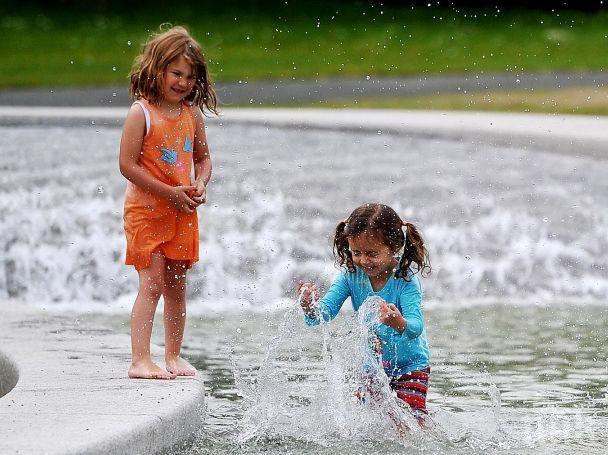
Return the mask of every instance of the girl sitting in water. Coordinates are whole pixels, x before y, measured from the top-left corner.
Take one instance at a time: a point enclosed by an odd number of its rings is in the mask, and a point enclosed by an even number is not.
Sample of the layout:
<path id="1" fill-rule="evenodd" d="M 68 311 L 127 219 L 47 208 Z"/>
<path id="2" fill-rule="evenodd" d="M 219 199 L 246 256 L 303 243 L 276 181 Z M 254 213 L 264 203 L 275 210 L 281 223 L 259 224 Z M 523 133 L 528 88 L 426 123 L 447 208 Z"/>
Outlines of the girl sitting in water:
<path id="1" fill-rule="evenodd" d="M 356 312 L 368 297 L 376 296 L 381 299 L 378 308 L 379 325 L 376 333 L 383 367 L 389 379 L 390 386 L 398 398 L 408 404 L 416 416 L 423 417 L 426 413 L 426 397 L 430 372 L 429 353 L 421 307 L 422 291 L 418 272 L 427 275 L 431 270 L 428 254 L 421 236 L 413 224 L 402 221 L 395 211 L 387 205 L 377 204 L 365 204 L 354 210 L 348 218 L 337 225 L 334 240 L 334 253 L 337 265 L 345 269 L 334 281 L 327 293 L 317 302 L 318 292 L 314 284 L 300 281 L 298 289 L 307 324 L 318 325 L 321 319 L 328 321 L 336 317 L 346 299 L 350 297 Z"/>

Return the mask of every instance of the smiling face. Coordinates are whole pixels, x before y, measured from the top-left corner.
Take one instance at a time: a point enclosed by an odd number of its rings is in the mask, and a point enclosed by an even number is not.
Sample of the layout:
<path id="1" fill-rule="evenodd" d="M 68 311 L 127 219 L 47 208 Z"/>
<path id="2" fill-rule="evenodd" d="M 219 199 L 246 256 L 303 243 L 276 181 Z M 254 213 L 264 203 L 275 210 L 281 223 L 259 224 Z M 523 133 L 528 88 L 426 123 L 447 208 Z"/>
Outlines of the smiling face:
<path id="1" fill-rule="evenodd" d="M 351 253 L 353 262 L 356 266 L 360 267 L 372 281 L 388 279 L 397 263 L 396 259 L 393 257 L 394 253 L 389 246 L 385 244 L 379 232 L 371 231 L 348 237 L 349 249 Z"/>
<path id="2" fill-rule="evenodd" d="M 179 105 L 192 91 L 195 81 L 195 77 L 192 66 L 188 60 L 182 54 L 168 64 L 164 73 L 163 84 L 163 101 L 172 106 Z"/>

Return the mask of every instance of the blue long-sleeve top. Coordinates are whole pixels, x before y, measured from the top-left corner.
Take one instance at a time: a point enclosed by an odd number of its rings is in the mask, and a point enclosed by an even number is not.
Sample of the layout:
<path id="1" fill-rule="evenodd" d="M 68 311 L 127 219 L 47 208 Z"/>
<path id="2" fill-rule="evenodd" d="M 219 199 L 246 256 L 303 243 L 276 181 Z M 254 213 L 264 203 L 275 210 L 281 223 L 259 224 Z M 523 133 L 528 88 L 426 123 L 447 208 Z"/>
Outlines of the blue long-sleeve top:
<path id="1" fill-rule="evenodd" d="M 311 325 L 318 325 L 321 317 L 324 321 L 329 321 L 337 316 L 345 300 L 350 297 L 354 310 L 358 311 L 365 300 L 371 296 L 378 296 L 387 302 L 395 305 L 407 322 L 405 330 L 401 333 L 386 325 L 380 323 L 376 333 L 382 344 L 382 359 L 384 368 L 388 376 L 397 376 L 428 367 L 430 357 L 421 307 L 423 293 L 419 277 L 410 273 L 408 277 L 409 281 L 402 278 L 391 277 L 380 291 L 374 291 L 368 277 L 359 267 L 355 267 L 355 272 L 344 271 L 335 279 L 327 293 L 319 301 L 314 318 L 305 314 L 306 324 Z"/>

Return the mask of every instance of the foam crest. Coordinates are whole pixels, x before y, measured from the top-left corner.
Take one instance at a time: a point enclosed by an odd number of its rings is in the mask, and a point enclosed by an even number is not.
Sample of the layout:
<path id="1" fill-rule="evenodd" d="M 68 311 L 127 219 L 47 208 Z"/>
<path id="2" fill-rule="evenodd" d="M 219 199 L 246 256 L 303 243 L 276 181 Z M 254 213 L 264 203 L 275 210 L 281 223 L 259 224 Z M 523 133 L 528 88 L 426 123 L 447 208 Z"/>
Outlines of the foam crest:
<path id="1" fill-rule="evenodd" d="M 434 273 L 424 282 L 426 300 L 452 306 L 490 301 L 532 303 L 572 301 L 580 303 L 605 301 L 608 296 L 608 231 L 606 161 L 456 142 L 326 131 L 274 130 L 256 126 L 209 126 L 213 140 L 214 179 L 209 187 L 209 204 L 200 210 L 201 260 L 188 274 L 189 312 L 258 310 L 276 306 L 293 295 L 297 279 L 313 280 L 321 287 L 327 286 L 335 275 L 329 239 L 336 223 L 363 201 L 383 201 L 394 207 L 402 217 L 419 225 L 429 247 Z M 14 298 L 53 308 L 104 311 L 129 311 L 137 288 L 137 272 L 124 265 L 125 238 L 122 229 L 122 205 L 125 183 L 116 166 L 120 130 L 85 128 L 2 128 L 1 156 L 4 168 L 0 178 L 0 298 Z"/>

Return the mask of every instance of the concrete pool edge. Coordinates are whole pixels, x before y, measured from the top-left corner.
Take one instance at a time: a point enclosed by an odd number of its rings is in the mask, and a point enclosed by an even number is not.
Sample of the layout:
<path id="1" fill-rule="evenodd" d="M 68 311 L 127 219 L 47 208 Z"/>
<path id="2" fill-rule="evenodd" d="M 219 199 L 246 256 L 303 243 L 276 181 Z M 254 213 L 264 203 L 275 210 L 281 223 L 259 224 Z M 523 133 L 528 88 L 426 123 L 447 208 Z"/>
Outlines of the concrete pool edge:
<path id="1" fill-rule="evenodd" d="M 10 392 L 14 388 L 18 381 L 19 377 L 19 371 L 16 363 L 4 352 L 0 351 L 0 398 L 1 398 Z"/>
<path id="2" fill-rule="evenodd" d="M 0 419 L 3 423 L 3 436 L 0 440 L 0 453 L 105 454 L 155 453 L 171 448 L 192 438 L 200 431 L 204 414 L 204 385 L 201 378 L 183 378 L 172 381 L 129 380 L 126 375 L 129 359 L 129 337 L 95 325 L 86 320 L 86 316 L 59 315 L 17 304 L 0 303 L 0 310 L 3 316 L 0 322 L 0 351 L 9 355 L 13 366 L 22 372 L 13 389 L 0 398 Z"/>
<path id="3" fill-rule="evenodd" d="M 476 142 L 499 146 L 514 147 L 526 149 L 541 149 L 555 153 L 587 156 L 604 160 L 608 155 L 605 151 L 608 141 L 608 117 L 596 116 L 524 114 L 497 112 L 430 111 L 404 110 L 290 108 L 224 108 L 220 118 L 208 118 L 209 123 L 228 125 L 260 125 L 268 127 L 360 132 L 376 134 L 394 134 L 415 137 Z M 108 107 L 76 108 L 54 107 L 0 106 L 0 126 L 30 126 L 45 125 L 62 126 L 121 127 L 128 108 Z"/>

